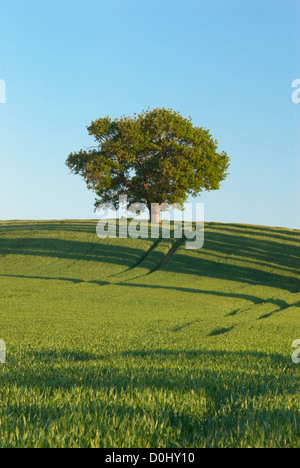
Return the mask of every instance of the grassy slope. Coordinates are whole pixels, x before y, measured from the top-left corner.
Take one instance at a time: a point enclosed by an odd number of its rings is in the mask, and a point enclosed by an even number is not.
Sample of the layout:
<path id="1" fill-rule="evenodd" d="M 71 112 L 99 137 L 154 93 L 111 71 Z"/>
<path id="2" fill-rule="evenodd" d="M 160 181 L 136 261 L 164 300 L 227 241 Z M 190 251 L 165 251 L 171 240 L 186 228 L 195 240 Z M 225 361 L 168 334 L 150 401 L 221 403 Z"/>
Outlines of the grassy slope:
<path id="1" fill-rule="evenodd" d="M 183 244 L 165 264 L 160 264 L 173 243 L 166 241 L 120 239 L 100 240 L 95 236 L 95 221 L 75 222 L 0 222 L 0 308 L 1 320 L 0 339 L 5 340 L 8 350 L 7 364 L 0 367 L 0 446 L 200 447 L 299 446 L 299 367 L 291 362 L 291 342 L 300 337 L 300 231 L 240 225 L 210 224 L 206 226 L 204 249 L 187 252 Z"/>

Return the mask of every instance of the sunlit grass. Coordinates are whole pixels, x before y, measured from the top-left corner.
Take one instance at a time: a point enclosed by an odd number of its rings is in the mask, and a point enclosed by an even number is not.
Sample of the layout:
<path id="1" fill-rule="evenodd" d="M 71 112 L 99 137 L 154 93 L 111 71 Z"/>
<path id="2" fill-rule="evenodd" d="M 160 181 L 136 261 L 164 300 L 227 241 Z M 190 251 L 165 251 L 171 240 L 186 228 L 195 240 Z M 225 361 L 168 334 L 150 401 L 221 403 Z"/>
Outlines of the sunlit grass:
<path id="1" fill-rule="evenodd" d="M 187 252 L 183 243 L 164 265 L 162 260 L 174 243 L 166 241 L 157 243 L 150 239 L 98 239 L 95 233 L 96 221 L 34 223 L 18 222 L 0 223 L 0 306 L 1 322 L 0 337 L 7 345 L 7 363 L 0 366 L 0 447 L 299 447 L 299 367 L 291 361 L 292 341 L 300 338 L 299 301 L 300 282 L 299 231 L 250 226 L 213 224 L 206 225 L 204 249 Z"/>

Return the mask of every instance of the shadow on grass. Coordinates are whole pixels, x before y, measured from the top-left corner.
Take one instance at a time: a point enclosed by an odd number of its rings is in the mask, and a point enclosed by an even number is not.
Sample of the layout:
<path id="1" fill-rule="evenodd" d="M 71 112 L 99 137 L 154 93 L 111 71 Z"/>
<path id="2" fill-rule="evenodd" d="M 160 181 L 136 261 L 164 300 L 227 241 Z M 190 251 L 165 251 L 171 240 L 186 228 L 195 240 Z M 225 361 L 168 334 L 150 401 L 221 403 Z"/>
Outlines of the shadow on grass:
<path id="1" fill-rule="evenodd" d="M 29 352 L 29 354 L 35 362 L 44 362 L 49 364 L 54 361 L 68 362 L 72 363 L 77 362 L 84 362 L 86 363 L 90 361 L 96 361 L 98 362 L 104 359 L 103 355 L 92 353 L 80 351 L 68 351 L 43 350 L 35 352 Z"/>
<path id="2" fill-rule="evenodd" d="M 252 304 L 251 306 L 242 308 L 236 309 L 226 315 L 229 316 L 234 316 L 239 313 L 247 311 L 251 311 L 251 309 L 252 305 L 264 304 L 273 304 L 279 308 L 271 314 L 268 315 L 271 315 L 275 313 L 291 306 L 291 304 L 281 299 L 269 298 L 271 299 L 263 299 L 257 296 L 247 294 L 237 293 L 232 292 L 232 293 L 217 291 L 207 290 L 192 288 L 177 287 L 156 285 L 140 284 L 136 283 L 122 282 L 123 283 L 116 283 L 121 286 L 134 288 L 135 287 L 140 288 L 171 290 L 195 294 L 201 294 L 211 296 L 221 297 L 230 299 L 245 300 L 251 302 Z M 293 306 L 299 306 L 298 302 L 297 304 L 293 304 Z"/>
<path id="3" fill-rule="evenodd" d="M 230 332 L 230 331 L 234 329 L 234 326 L 230 326 L 232 327 L 224 328 L 218 328 L 212 331 L 208 336 L 212 337 L 216 336 L 223 335 Z"/>
<path id="4" fill-rule="evenodd" d="M 141 388 L 153 387 L 175 389 L 194 388 L 199 385 L 209 386 L 217 380 L 221 386 L 224 376 L 230 377 L 229 386 L 225 393 L 231 394 L 231 390 L 235 385 L 244 387 L 244 380 L 250 381 L 247 392 L 253 393 L 262 377 L 255 372 L 256 365 L 266 362 L 266 391 L 284 389 L 277 377 L 272 378 L 270 370 L 281 374 L 286 386 L 286 376 L 281 372 L 284 367 L 296 372 L 296 367 L 292 362 L 290 356 L 251 351 L 230 352 L 226 351 L 186 350 L 178 351 L 166 349 L 125 351 L 118 353 L 109 354 L 105 356 L 97 353 L 64 350 L 60 351 L 47 349 L 38 351 L 28 350 L 24 356 L 24 362 L 20 364 L 14 364 L 14 359 L 8 360 L 5 370 L 1 376 L 1 386 L 14 382 L 21 386 L 43 386 L 71 388 L 78 385 L 87 388 L 106 387 L 116 386 L 119 390 L 137 386 Z M 95 368 L 81 367 L 82 373 L 74 374 L 73 364 L 85 365 L 92 361 L 99 363 L 95 374 Z M 299 389 L 298 375 L 292 373 L 289 383 L 289 389 L 296 393 Z M 249 366 L 252 362 L 253 374 L 240 374 L 237 368 L 245 364 L 245 369 Z M 40 364 L 47 364 L 47 366 L 35 367 L 31 370 L 31 363 Z M 182 366 L 183 361 L 187 363 L 188 373 Z M 219 391 L 221 387 L 213 385 L 213 391 Z M 195 366 L 190 367 L 189 361 L 195 361 Z M 61 373 L 58 366 L 60 362 L 62 366 Z M 108 359 L 111 365 L 105 365 Z M 127 361 L 126 368 L 121 368 Z M 131 365 L 133 374 L 129 373 Z M 215 362 L 217 370 L 213 370 Z M 165 367 L 167 361 L 170 367 Z M 115 358 L 119 359 L 115 365 Z M 209 362 L 210 369 L 206 368 Z M 199 364 L 204 367 L 199 369 Z M 222 363 L 223 369 L 219 368 Z"/>
<path id="5" fill-rule="evenodd" d="M 58 259 L 79 261 L 81 260 L 102 263 L 109 263 L 127 266 L 131 266 L 139 261 L 140 257 L 144 255 L 145 251 L 137 247 L 135 248 L 119 245 L 115 245 L 98 242 L 85 242 L 46 238 L 0 239 L 0 255 L 4 255 L 43 257 L 48 257 Z"/>
<path id="6" fill-rule="evenodd" d="M 197 320 L 190 321 L 183 324 L 170 329 L 170 331 L 175 332 L 181 331 L 183 329 L 193 325 L 196 323 L 202 322 L 202 320 L 200 319 L 195 319 Z"/>
<path id="7" fill-rule="evenodd" d="M 248 236 L 251 232 L 254 235 L 262 237 L 273 238 L 273 240 L 279 240 L 295 242 L 300 242 L 300 231 L 291 229 L 279 228 L 274 228 L 266 226 L 255 226 L 243 224 L 227 224 L 217 223 L 211 222 L 213 223 L 207 223 L 207 228 L 215 228 L 219 229 L 223 231 L 228 231 L 228 233 L 237 233 L 243 234 L 247 233 Z"/>
<path id="8" fill-rule="evenodd" d="M 181 249 L 174 255 L 161 267 L 163 271 L 238 282 L 251 285 L 262 285 L 292 292 L 299 292 L 300 250 L 300 246 L 297 242 L 300 234 L 287 231 L 283 240 L 279 236 L 266 239 L 258 239 L 253 236 L 253 232 L 269 232 L 273 235 L 272 229 L 253 227 L 241 227 L 238 232 L 233 231 L 240 225 L 217 225 L 209 224 L 205 239 L 205 243 L 203 249 L 192 251 L 185 251 Z M 0 255 L 7 255 L 41 257 L 49 257 L 77 261 L 81 260 L 95 262 L 122 265 L 129 269 L 139 265 L 147 256 L 147 252 L 139 248 L 137 241 L 136 248 L 104 242 L 98 239 L 94 242 L 74 241 L 52 238 L 0 238 Z M 59 231 L 63 225 L 65 229 L 76 230 L 95 229 L 96 222 L 52 223 L 35 224 L 45 230 Z M 10 224 L 4 223 L 3 232 L 10 230 Z M 33 226 L 19 223 L 20 229 L 26 226 Z M 291 243 L 286 239 L 290 237 L 287 233 L 291 236 Z M 180 291 L 186 288 L 174 288 Z M 154 268 L 149 268 L 150 273 Z"/>
<path id="9" fill-rule="evenodd" d="M 71 395 L 76 395 L 76 412 L 82 414 L 81 423 L 86 424 L 86 429 L 90 434 L 91 415 L 95 414 L 97 421 L 100 414 L 106 415 L 106 424 L 101 430 L 110 430 L 110 420 L 126 420 L 129 426 L 137 423 L 142 434 L 147 414 L 163 429 L 147 434 L 147 428 L 144 433 L 144 443 L 154 447 L 163 442 L 164 447 L 199 445 L 216 446 L 224 443 L 228 446 L 237 446 L 244 443 L 269 443 L 295 445 L 298 414 L 297 409 L 288 408 L 270 409 L 263 401 L 286 396 L 295 397 L 299 391 L 299 377 L 296 368 L 286 356 L 252 351 L 242 352 L 156 349 L 147 351 L 137 350 L 111 354 L 105 357 L 99 354 L 78 351 L 56 350 L 28 351 L 25 362 L 8 364 L 1 372 L 0 388 L 18 388 L 18 398 L 22 397 L 23 391 L 34 390 L 37 398 L 42 394 L 46 398 L 38 405 L 16 405 L 15 398 L 5 406 L 5 415 L 12 414 L 16 420 L 22 420 L 23 416 L 35 426 L 47 430 L 48 424 L 59 424 L 61 418 L 65 418 L 72 413 Z M 55 389 L 68 395 L 65 405 L 54 406 L 50 401 L 56 402 Z M 82 398 L 82 404 L 78 404 L 79 391 L 84 395 L 87 390 L 89 397 Z M 150 391 L 152 396 L 151 410 L 146 401 Z M 262 426 L 266 432 L 261 439 Z M 116 431 L 116 439 L 123 437 Z M 95 400 L 89 400 L 95 393 Z M 82 444 L 88 444 L 86 437 Z M 98 390 L 105 398 L 99 397 Z"/>
<path id="10" fill-rule="evenodd" d="M 23 279 L 35 280 L 56 281 L 63 281 L 70 282 L 76 284 L 94 284 L 99 286 L 103 286 L 111 284 L 113 284 L 107 281 L 97 281 L 91 280 L 93 281 L 87 281 L 79 279 L 74 278 L 62 277 L 56 277 L 38 276 L 20 275 L 4 274 L 0 274 L 0 277 L 16 278 Z"/>
<path id="11" fill-rule="evenodd" d="M 174 255 L 163 268 L 164 271 L 180 273 L 241 282 L 253 285 L 262 285 L 284 289 L 290 292 L 299 292 L 300 250 L 300 232 L 295 233 L 296 238 L 276 238 L 260 239 L 256 238 L 251 227 L 246 227 L 236 232 L 225 225 L 218 225 L 214 230 L 210 224 L 205 234 L 204 247 L 186 255 L 181 251 Z"/>
<path id="12" fill-rule="evenodd" d="M 77 220 L 69 221 L 18 221 L 6 222 L 0 221 L 0 232 L 12 232 L 29 231 L 33 232 L 35 231 L 39 232 L 44 231 L 61 231 L 72 232 L 96 234 L 96 226 L 99 220 L 83 220 L 81 221 Z"/>
<path id="13" fill-rule="evenodd" d="M 260 320 L 268 318 L 272 316 L 278 312 L 285 311 L 283 310 L 296 307 L 300 308 L 300 300 L 299 302 L 292 304 L 287 304 L 283 307 L 275 311 L 273 311 L 269 313 L 263 315 L 258 319 Z"/>

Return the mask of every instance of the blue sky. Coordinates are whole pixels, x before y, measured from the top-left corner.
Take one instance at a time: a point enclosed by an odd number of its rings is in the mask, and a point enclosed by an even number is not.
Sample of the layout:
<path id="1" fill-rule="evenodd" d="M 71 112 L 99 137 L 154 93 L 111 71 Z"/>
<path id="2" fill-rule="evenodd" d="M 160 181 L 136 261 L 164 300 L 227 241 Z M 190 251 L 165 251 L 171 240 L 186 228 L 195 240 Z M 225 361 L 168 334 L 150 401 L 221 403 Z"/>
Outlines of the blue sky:
<path id="1" fill-rule="evenodd" d="M 300 228 L 299 149 L 300 105 L 292 102 L 292 81 L 300 78 L 300 13 L 299 0 L 75 0 L 12 0 L 0 2 L 0 78 L 6 82 L 7 103 L 0 105 L 0 219 L 87 219 L 96 217 L 93 208 L 94 194 L 88 191 L 79 176 L 70 175 L 64 161 L 69 153 L 95 144 L 85 129 L 93 119 L 108 115 L 117 117 L 123 114 L 130 115 L 148 107 L 171 108 L 193 118 L 194 124 L 208 128 L 219 143 L 219 149 L 227 151 L 231 159 L 230 175 L 219 190 L 205 194 L 196 201 L 205 202 L 206 221 L 230 222 Z"/>

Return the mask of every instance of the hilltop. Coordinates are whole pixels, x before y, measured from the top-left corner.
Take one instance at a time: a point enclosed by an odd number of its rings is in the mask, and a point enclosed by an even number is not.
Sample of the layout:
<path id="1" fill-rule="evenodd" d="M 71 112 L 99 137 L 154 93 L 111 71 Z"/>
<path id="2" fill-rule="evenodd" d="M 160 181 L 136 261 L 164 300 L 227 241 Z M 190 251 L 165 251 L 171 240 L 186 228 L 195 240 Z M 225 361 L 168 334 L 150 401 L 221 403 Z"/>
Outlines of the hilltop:
<path id="1" fill-rule="evenodd" d="M 0 222 L 0 288 L 1 338 L 7 345 L 7 364 L 0 367 L 1 388 L 0 446 L 196 447 L 299 446 L 299 367 L 291 362 L 292 341 L 300 337 L 300 231 L 259 226 L 206 223 L 204 248 L 197 250 L 186 250 L 184 244 L 173 239 L 99 239 L 96 235 L 96 221 Z"/>

